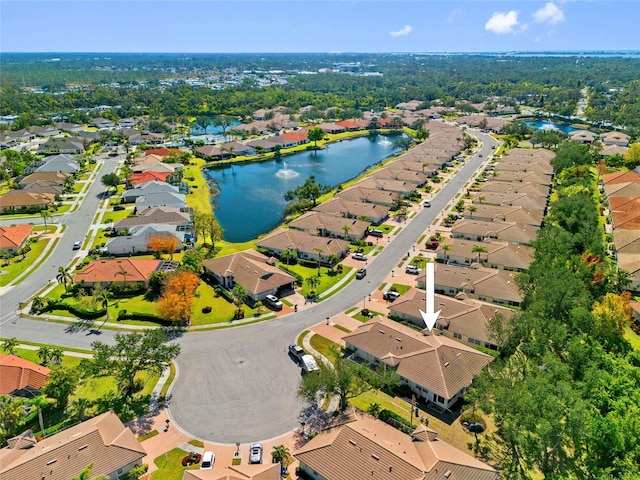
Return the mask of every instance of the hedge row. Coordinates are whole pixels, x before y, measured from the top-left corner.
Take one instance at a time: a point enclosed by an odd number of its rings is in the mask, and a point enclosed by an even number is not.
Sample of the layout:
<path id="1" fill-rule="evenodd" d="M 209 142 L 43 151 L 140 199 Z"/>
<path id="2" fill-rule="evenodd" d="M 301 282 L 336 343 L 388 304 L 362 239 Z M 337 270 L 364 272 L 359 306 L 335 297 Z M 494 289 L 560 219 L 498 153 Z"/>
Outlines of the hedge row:
<path id="1" fill-rule="evenodd" d="M 80 308 L 76 306 L 67 304 L 63 302 L 49 302 L 45 307 L 41 309 L 38 313 L 44 313 L 49 312 L 55 310 L 64 310 L 82 319 L 95 319 L 106 315 L 106 309 L 101 309 L 93 311 Z"/>
<path id="2" fill-rule="evenodd" d="M 126 310 L 123 310 L 118 313 L 117 319 L 118 321 L 127 320 L 147 321 L 157 323 L 164 326 L 170 326 L 174 325 L 174 323 L 161 317 L 154 314 L 146 313 L 141 313 L 135 312 L 127 313 Z"/>

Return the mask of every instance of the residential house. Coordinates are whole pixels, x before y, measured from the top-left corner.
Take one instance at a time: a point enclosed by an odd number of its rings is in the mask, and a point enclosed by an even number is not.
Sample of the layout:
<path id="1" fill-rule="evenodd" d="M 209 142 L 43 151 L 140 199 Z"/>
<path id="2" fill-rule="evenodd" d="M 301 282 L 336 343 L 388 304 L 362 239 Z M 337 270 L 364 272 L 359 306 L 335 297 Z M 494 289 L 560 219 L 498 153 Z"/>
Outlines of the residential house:
<path id="1" fill-rule="evenodd" d="M 146 171 L 132 174 L 127 180 L 128 188 L 132 188 L 136 186 L 141 185 L 153 181 L 164 182 L 168 182 L 168 180 L 173 174 L 169 172 Z"/>
<path id="2" fill-rule="evenodd" d="M 123 119 L 118 122 L 118 127 L 121 128 L 132 128 L 136 125 L 136 120 L 133 118 L 125 118 L 127 119 Z"/>
<path id="3" fill-rule="evenodd" d="M 551 189 L 550 185 L 545 185 L 528 182 L 518 183 L 520 182 L 512 183 L 501 181 L 489 181 L 485 183 L 478 189 L 481 193 L 483 195 L 494 192 L 509 194 L 514 193 L 548 197 Z"/>
<path id="4" fill-rule="evenodd" d="M 617 229 L 613 231 L 614 242 L 617 254 L 640 254 L 640 233 L 636 230 L 629 230 Z"/>
<path id="5" fill-rule="evenodd" d="M 542 148 L 529 149 L 523 148 L 515 148 L 507 151 L 502 157 L 501 161 L 520 160 L 524 160 L 530 163 L 538 162 L 549 163 L 555 156 L 555 152 Z"/>
<path id="6" fill-rule="evenodd" d="M 204 272 L 224 288 L 230 291 L 236 285 L 241 285 L 246 289 L 251 303 L 264 300 L 267 295 L 282 296 L 293 292 L 296 278 L 276 267 L 275 260 L 252 249 L 241 252 L 211 259 L 203 262 Z"/>
<path id="7" fill-rule="evenodd" d="M 267 138 L 262 139 L 249 140 L 246 144 L 247 147 L 251 147 L 256 152 L 261 149 L 267 152 L 271 152 L 275 150 L 277 144 L 273 142 Z M 282 144 L 280 147 L 285 148 Z"/>
<path id="8" fill-rule="evenodd" d="M 27 129 L 38 137 L 51 137 L 60 135 L 60 130 L 53 126 L 50 125 L 46 126 L 32 126 Z"/>
<path id="9" fill-rule="evenodd" d="M 92 125 L 99 129 L 111 129 L 115 127 L 115 123 L 110 120 L 105 118 L 99 117 L 95 118 L 94 118 L 90 121 L 90 125 Z"/>
<path id="10" fill-rule="evenodd" d="M 622 147 L 628 147 L 630 140 L 630 136 L 624 133 L 616 131 L 611 131 L 601 135 L 600 140 L 605 146 L 614 145 Z"/>
<path id="11" fill-rule="evenodd" d="M 38 395 L 40 391 L 48 379 L 50 371 L 48 368 L 26 360 L 14 354 L 8 354 L 0 353 L 0 395 L 8 395 L 31 398 Z M 0 469 L 2 463 L 0 461 Z"/>
<path id="12" fill-rule="evenodd" d="M 548 163 L 531 163 L 523 161 L 501 161 L 491 166 L 496 170 L 498 176 L 502 175 L 502 172 L 519 172 L 534 173 L 538 175 L 546 175 L 550 176 L 553 175 L 553 167 Z"/>
<path id="13" fill-rule="evenodd" d="M 3 132 L 7 137 L 11 138 L 13 144 L 16 145 L 28 142 L 36 138 L 35 134 L 34 134 L 26 129 L 23 129 L 15 131 L 10 130 Z"/>
<path id="14" fill-rule="evenodd" d="M 90 262 L 82 271 L 75 274 L 74 281 L 80 283 L 86 287 L 91 287 L 97 283 L 130 282 L 140 282 L 146 284 L 150 274 L 158 269 L 162 262 L 160 260 L 150 259 L 120 258 L 122 259 L 101 259 Z"/>
<path id="15" fill-rule="evenodd" d="M 335 123 L 329 122 L 324 122 L 317 125 L 316 126 L 321 129 L 326 133 L 331 134 L 335 134 L 343 132 L 347 130 L 343 127 Z"/>
<path id="16" fill-rule="evenodd" d="M 190 232 L 192 228 L 191 214 L 183 209 L 172 207 L 157 206 L 146 209 L 142 211 L 136 216 L 130 216 L 115 222 L 113 227 L 116 232 L 124 230 L 128 231 L 131 228 L 142 225 L 159 224 L 170 225 L 174 225 L 177 231 L 183 231 Z"/>
<path id="17" fill-rule="evenodd" d="M 475 264 L 472 268 L 435 263 L 435 292 L 454 297 L 461 293 L 470 298 L 501 305 L 518 306 L 522 303 L 523 295 L 515 281 L 515 274 L 507 271 L 485 268 Z M 417 279 L 417 288 L 426 288 L 426 275 L 424 271 Z"/>
<path id="18" fill-rule="evenodd" d="M 534 250 L 530 247 L 511 243 L 495 241 L 486 241 L 482 242 L 467 240 L 460 238 L 451 238 L 442 241 L 436 251 L 436 257 L 438 262 L 450 264 L 469 265 L 478 261 L 485 267 L 518 272 L 526 271 L 533 259 Z M 475 247 L 483 247 L 488 251 L 485 253 L 474 251 Z M 443 248 L 444 244 L 448 245 L 448 251 Z"/>
<path id="19" fill-rule="evenodd" d="M 164 143 L 165 139 L 164 135 L 160 133 L 148 132 L 129 136 L 129 143 L 132 145 L 139 145 L 143 144 L 154 145 L 158 145 Z"/>
<path id="20" fill-rule="evenodd" d="M 624 156 L 628 149 L 628 147 L 624 147 L 616 145 L 608 145 L 604 146 L 600 152 L 600 157 L 610 157 L 616 155 Z"/>
<path id="21" fill-rule="evenodd" d="M 377 317 L 343 337 L 346 349 L 354 352 L 353 357 L 370 364 L 377 365 L 382 363 L 395 368 L 402 384 L 409 387 L 419 401 L 431 402 L 445 409 L 450 409 L 463 395 L 474 379 L 493 359 L 492 357 L 450 338 L 440 335 L 437 330 L 430 332 L 426 329 L 422 331 L 418 331 L 389 319 Z"/>
<path id="22" fill-rule="evenodd" d="M 597 136 L 595 133 L 587 130 L 579 130 L 569 133 L 569 139 L 573 141 L 585 144 L 591 144 L 596 140 Z"/>
<path id="23" fill-rule="evenodd" d="M 300 130 L 294 131 L 287 132 L 282 135 L 281 136 L 287 139 L 292 142 L 294 142 L 294 146 L 300 145 L 304 144 L 309 143 L 308 135 L 306 130 Z"/>
<path id="24" fill-rule="evenodd" d="M 428 178 L 428 174 L 418 171 L 412 171 L 397 167 L 393 163 L 388 166 L 381 169 L 371 174 L 371 177 L 383 180 L 393 180 L 405 182 L 414 184 L 414 188 L 423 186 Z"/>
<path id="25" fill-rule="evenodd" d="M 368 228 L 372 223 L 362 220 L 347 218 L 335 214 L 325 213 L 317 211 L 308 211 L 288 224 L 289 228 L 308 232 L 309 234 L 325 237 L 344 238 L 349 240 L 362 239 L 367 235 Z"/>
<path id="26" fill-rule="evenodd" d="M 69 174 L 56 171 L 50 171 L 46 172 L 36 172 L 21 179 L 18 183 L 22 190 L 37 193 L 50 193 L 56 195 L 61 195 L 64 191 L 66 180 L 70 176 Z"/>
<path id="27" fill-rule="evenodd" d="M 635 197 L 640 196 L 640 182 L 632 181 L 634 182 L 614 183 L 610 183 L 605 185 L 605 194 L 608 198 L 617 197 Z"/>
<path id="28" fill-rule="evenodd" d="M 465 218 L 493 222 L 491 221 L 513 222 L 526 225 L 541 226 L 543 220 L 544 212 L 540 210 L 534 210 L 519 206 L 499 206 L 483 204 L 475 204 L 475 211 L 469 210 L 465 212 Z"/>
<path id="29" fill-rule="evenodd" d="M 55 138 L 50 138 L 44 143 L 39 145 L 36 153 L 41 155 L 58 154 L 65 154 L 69 155 L 82 153 L 85 149 L 83 140 L 79 138 L 69 137 L 53 137 Z"/>
<path id="30" fill-rule="evenodd" d="M 233 156 L 248 156 L 255 155 L 256 150 L 250 146 L 237 142 L 226 142 L 219 147 L 221 151 L 230 153 L 232 157 Z"/>
<path id="31" fill-rule="evenodd" d="M 506 183 L 518 184 L 531 183 L 537 185 L 550 186 L 552 183 L 552 175 L 539 174 L 534 172 L 512 171 L 501 171 L 500 173 L 496 172 L 496 177 L 492 176 L 491 178 L 494 182 L 503 183 L 508 182 Z"/>
<path id="32" fill-rule="evenodd" d="M 390 191 L 386 191 L 376 188 L 369 188 L 359 187 L 355 185 L 336 194 L 335 197 L 348 201 L 365 203 L 369 203 L 391 207 L 395 204 L 398 198 L 398 194 Z"/>
<path id="33" fill-rule="evenodd" d="M 45 159 L 45 163 L 36 169 L 35 172 L 59 172 L 73 175 L 79 172 L 80 166 L 72 156 L 68 154 L 59 154 Z"/>
<path id="34" fill-rule="evenodd" d="M 296 252 L 298 258 L 302 260 L 318 261 L 322 264 L 326 265 L 330 263 L 328 257 L 335 255 L 339 258 L 343 258 L 346 254 L 349 247 L 349 243 L 341 239 L 322 237 L 291 229 L 280 228 L 270 235 L 258 241 L 256 246 L 267 251 L 271 254 L 279 257 L 285 250 L 292 250 Z"/>
<path id="35" fill-rule="evenodd" d="M 27 224 L 17 224 L 10 226 L 0 226 L 0 251 L 12 255 L 17 254 L 26 244 L 33 232 L 33 225 Z"/>
<path id="36" fill-rule="evenodd" d="M 31 211 L 36 212 L 48 208 L 55 200 L 55 195 L 48 193 L 41 193 L 29 192 L 21 190 L 11 190 L 0 197 L 0 213 L 16 212 Z"/>
<path id="37" fill-rule="evenodd" d="M 162 192 L 158 193 L 149 193 L 136 197 L 134 213 L 139 213 L 149 208 L 161 206 L 182 209 L 186 209 L 186 197 L 184 194 L 172 192 Z"/>
<path id="38" fill-rule="evenodd" d="M 204 146 L 197 148 L 194 152 L 195 155 L 206 160 L 217 160 L 227 158 L 231 158 L 232 154 L 229 152 L 223 152 L 219 147 L 212 145 L 204 145 Z"/>
<path id="39" fill-rule="evenodd" d="M 334 123 L 338 126 L 343 128 L 347 131 L 356 131 L 364 129 L 370 122 L 361 122 L 354 120 L 342 120 Z"/>
<path id="40" fill-rule="evenodd" d="M 546 211 L 546 208 L 548 199 L 546 196 L 521 193 L 480 192 L 474 195 L 472 202 L 477 205 L 481 204 L 511 206 L 518 206 L 533 210 Z"/>
<path id="41" fill-rule="evenodd" d="M 320 431 L 315 437 L 294 452 L 294 456 L 300 463 L 300 469 L 306 477 L 315 480 L 360 480 L 364 479 L 405 480 L 499 480 L 499 474 L 495 469 L 438 438 L 439 433 L 421 424 L 409 435 L 377 419 L 365 416 L 354 421 Z"/>
<path id="42" fill-rule="evenodd" d="M 511 309 L 490 304 L 467 298 L 458 299 L 436 294 L 434 298 L 434 310 L 440 312 L 434 328 L 440 329 L 441 334 L 447 337 L 472 346 L 480 345 L 488 349 L 496 350 L 500 348 L 495 339 L 489 334 L 489 323 L 496 315 L 500 315 L 506 319 L 510 318 L 515 312 Z M 426 302 L 426 295 L 424 291 L 412 288 L 404 294 L 393 303 L 389 305 L 389 314 L 392 319 L 409 322 L 418 326 L 424 328 L 424 321 L 419 312 L 423 309 Z"/>
<path id="43" fill-rule="evenodd" d="M 530 225 L 520 224 L 513 222 L 487 221 L 466 219 L 461 221 L 456 222 L 451 229 L 451 236 L 454 238 L 463 238 L 469 240 L 482 241 L 489 239 L 497 240 L 524 245 L 530 245 L 536 238 L 539 227 Z"/>
<path id="44" fill-rule="evenodd" d="M 167 252 L 172 253 L 184 250 L 184 243 L 192 240 L 191 233 L 183 231 L 178 231 L 176 225 L 158 224 L 147 224 L 143 225 L 133 226 L 127 229 L 128 235 L 120 235 L 109 239 L 106 243 L 104 248 L 109 255 L 133 255 L 154 252 L 149 247 L 150 240 L 155 237 L 173 236 L 176 240 L 176 246 L 174 252 Z"/>
<path id="45" fill-rule="evenodd" d="M 406 102 L 402 102 L 396 105 L 395 108 L 402 110 L 416 111 L 425 102 L 418 100 L 413 100 Z"/>
<path id="46" fill-rule="evenodd" d="M 630 284 L 625 288 L 633 292 L 640 293 L 640 254 L 626 253 L 618 253 L 617 258 L 619 267 L 629 273 Z"/>
<path id="47" fill-rule="evenodd" d="M 66 429 L 61 432 L 38 441 L 30 432 L 9 440 L 9 445 L 0 450 L 0 477 L 4 480 L 44 479 L 49 480 L 68 480 L 81 475 L 84 469 L 91 465 L 91 478 L 105 478 L 109 480 L 116 480 L 123 477 L 134 467 L 141 465 L 146 452 L 129 428 L 125 426 L 114 412 L 111 410 L 102 414 Z"/>
<path id="48" fill-rule="evenodd" d="M 407 196 L 416 189 L 415 183 L 397 180 L 385 179 L 373 176 L 369 176 L 364 179 L 356 183 L 352 188 L 375 189 L 382 190 L 386 192 L 391 192 L 397 195 L 401 195 L 403 198 Z"/>
<path id="49" fill-rule="evenodd" d="M 224 468 L 212 470 L 204 469 L 186 470 L 183 475 L 182 480 L 281 480 L 281 467 L 280 463 L 249 464 L 225 466 Z"/>
<path id="50" fill-rule="evenodd" d="M 635 171 L 629 170 L 624 171 L 620 171 L 612 173 L 604 174 L 602 177 L 602 182 L 606 185 L 613 185 L 623 183 L 634 183 L 632 182 L 640 183 L 640 173 Z"/>
<path id="51" fill-rule="evenodd" d="M 337 197 L 335 197 L 314 207 L 314 211 L 329 213 L 338 214 L 346 218 L 351 218 L 364 219 L 370 222 L 374 225 L 379 225 L 387 219 L 390 210 L 388 206 L 374 204 L 357 201 L 350 201 Z"/>
<path id="52" fill-rule="evenodd" d="M 610 212 L 612 219 L 614 229 L 635 230 L 640 230 L 640 196 L 635 197 L 613 197 L 609 198 Z M 638 235 L 640 238 L 640 231 Z"/>
<path id="53" fill-rule="evenodd" d="M 177 148 L 171 148 L 163 147 L 156 149 L 150 149 L 145 151 L 145 156 L 152 155 L 156 155 L 162 157 L 173 155 L 171 154 L 179 155 L 185 152 Z"/>
<path id="54" fill-rule="evenodd" d="M 121 196 L 122 200 L 122 203 L 134 203 L 138 197 L 151 194 L 179 193 L 179 188 L 162 181 L 153 180 L 148 182 L 140 184 L 130 189 L 124 191 Z"/>

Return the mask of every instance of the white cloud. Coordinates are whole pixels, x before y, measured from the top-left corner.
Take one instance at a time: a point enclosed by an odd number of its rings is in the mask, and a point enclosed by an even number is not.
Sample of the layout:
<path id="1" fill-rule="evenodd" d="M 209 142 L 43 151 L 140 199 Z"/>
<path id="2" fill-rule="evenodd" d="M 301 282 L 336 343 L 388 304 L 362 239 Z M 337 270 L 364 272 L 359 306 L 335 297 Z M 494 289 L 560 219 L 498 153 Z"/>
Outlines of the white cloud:
<path id="1" fill-rule="evenodd" d="M 534 13 L 533 17 L 535 22 L 542 23 L 548 23 L 554 25 L 563 22 L 565 19 L 564 13 L 556 4 L 552 2 L 549 2 L 545 4 L 546 5 Z"/>
<path id="2" fill-rule="evenodd" d="M 461 8 L 457 8 L 450 12 L 450 13 L 447 19 L 448 22 L 453 22 L 456 18 L 457 17 L 463 13 L 463 11 Z"/>
<path id="3" fill-rule="evenodd" d="M 394 31 L 390 32 L 390 35 L 394 37 L 403 36 L 409 35 L 412 30 L 412 26 L 410 25 L 406 25 L 398 31 Z"/>
<path id="4" fill-rule="evenodd" d="M 485 29 L 499 35 L 503 34 L 516 33 L 516 27 L 520 26 L 521 29 L 525 29 L 527 25 L 519 25 L 518 20 L 518 12 L 512 10 L 506 13 L 500 12 L 495 12 L 485 25 Z"/>

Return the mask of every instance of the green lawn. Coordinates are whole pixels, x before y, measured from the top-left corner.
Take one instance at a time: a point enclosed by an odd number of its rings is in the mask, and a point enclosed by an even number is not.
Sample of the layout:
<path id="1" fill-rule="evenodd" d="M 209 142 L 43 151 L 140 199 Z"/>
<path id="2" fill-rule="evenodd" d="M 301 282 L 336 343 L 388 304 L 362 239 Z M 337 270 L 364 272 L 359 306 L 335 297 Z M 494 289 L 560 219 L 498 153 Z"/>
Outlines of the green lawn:
<path id="1" fill-rule="evenodd" d="M 352 318 L 364 323 L 368 322 L 368 321 L 377 316 L 381 316 L 382 314 L 378 312 L 372 311 L 374 310 L 369 310 L 371 316 L 366 316 L 366 317 L 360 312 L 352 316 Z"/>
<path id="2" fill-rule="evenodd" d="M 328 339 L 317 334 L 316 334 L 311 337 L 310 342 L 311 346 L 330 361 L 334 362 L 336 357 L 334 352 L 341 352 L 342 349 L 340 345 Z"/>
<path id="3" fill-rule="evenodd" d="M 108 221 L 115 222 L 126 218 L 131 215 L 133 216 L 133 211 L 134 207 L 130 205 L 125 205 L 125 210 L 115 211 L 112 209 L 105 211 L 102 219 L 102 223 L 111 223 Z"/>
<path id="4" fill-rule="evenodd" d="M 409 291 L 411 287 L 410 286 L 401 284 L 393 283 L 390 288 L 391 289 L 395 289 L 400 295 L 404 295 L 407 291 Z"/>
<path id="5" fill-rule="evenodd" d="M 635 350 L 640 351 L 640 337 L 629 328 L 627 328 L 625 332 L 624 337 L 627 341 L 629 341 L 632 346 Z"/>
<path id="6" fill-rule="evenodd" d="M 21 348 L 16 348 L 15 352 L 19 357 L 37 364 L 40 364 L 40 358 L 38 357 L 37 350 L 33 350 Z M 64 355 L 61 364 L 65 367 L 73 368 L 78 366 L 83 358 L 74 356 Z M 55 348 L 55 346 L 51 345 L 46 345 L 49 347 Z"/>
<path id="7" fill-rule="evenodd" d="M 199 465 L 193 465 L 189 467 L 183 467 L 181 462 L 183 457 L 188 453 L 180 448 L 175 448 L 154 459 L 154 463 L 159 468 L 151 474 L 150 479 L 153 480 L 182 480 L 185 470 L 199 469 Z"/>
<path id="8" fill-rule="evenodd" d="M 53 240 L 49 239 L 41 239 L 31 245 L 31 250 L 26 255 L 24 259 L 19 255 L 11 259 L 11 263 L 8 265 L 0 265 L 0 271 L 4 272 L 0 276 L 0 286 L 5 286 L 14 280 L 33 264 L 44 250 L 47 244 Z"/>
<path id="9" fill-rule="evenodd" d="M 191 160 L 191 164 L 185 166 L 184 170 L 183 179 L 190 185 L 190 192 L 187 196 L 187 205 L 197 210 L 204 212 L 211 212 L 212 209 L 210 199 L 209 186 L 204 177 L 201 168 L 206 165 L 206 161 L 199 158 L 195 158 Z M 187 180 L 192 178 L 195 180 Z"/>
<path id="10" fill-rule="evenodd" d="M 343 272 L 340 274 L 326 267 L 320 267 L 320 279 L 321 281 L 318 287 L 314 289 L 317 295 L 321 294 L 332 287 L 348 274 L 351 271 L 352 267 L 343 266 Z M 318 269 L 314 267 L 307 267 L 299 264 L 289 265 L 279 262 L 278 266 L 284 267 L 302 276 L 303 279 L 318 275 Z M 311 289 L 305 282 L 302 286 L 304 295 L 308 295 Z"/>

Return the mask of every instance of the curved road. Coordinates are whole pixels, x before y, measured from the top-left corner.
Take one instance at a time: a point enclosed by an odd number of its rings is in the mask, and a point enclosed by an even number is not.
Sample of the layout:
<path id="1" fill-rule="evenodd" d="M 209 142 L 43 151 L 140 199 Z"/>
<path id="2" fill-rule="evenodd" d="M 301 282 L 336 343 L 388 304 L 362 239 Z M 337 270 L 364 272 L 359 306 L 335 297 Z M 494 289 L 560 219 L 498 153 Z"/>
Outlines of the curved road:
<path id="1" fill-rule="evenodd" d="M 363 281 L 354 281 L 326 300 L 304 311 L 264 322 L 227 329 L 188 333 L 178 340 L 183 350 L 177 361 L 178 374 L 171 390 L 170 414 L 176 425 L 191 435 L 207 441 L 222 443 L 246 443 L 272 438 L 290 431 L 299 425 L 303 403 L 295 397 L 301 369 L 287 355 L 287 348 L 301 331 L 344 311 L 375 290 L 436 217 L 463 187 L 482 163 L 492 152 L 492 146 L 498 143 L 488 135 L 474 132 L 483 142 L 482 159 L 476 154 L 462 169 L 432 200 L 432 208 L 423 208 L 367 266 L 367 275 Z M 95 198 L 96 209 L 101 193 L 95 182 L 82 206 L 77 223 L 75 217 L 63 239 L 49 258 L 40 268 L 46 274 L 31 276 L 30 289 L 21 283 L 2 296 L 1 336 L 59 345 L 88 348 L 97 337 L 84 331 L 74 331 L 65 325 L 16 318 L 13 311 L 18 303 L 37 292 L 40 286 L 54 276 L 58 266 L 67 264 L 72 258 L 71 245 L 77 238 L 78 227 L 86 234 L 94 215 L 83 216 L 81 212 L 90 210 L 87 202 Z M 113 331 L 102 331 L 101 341 L 112 341 Z"/>

